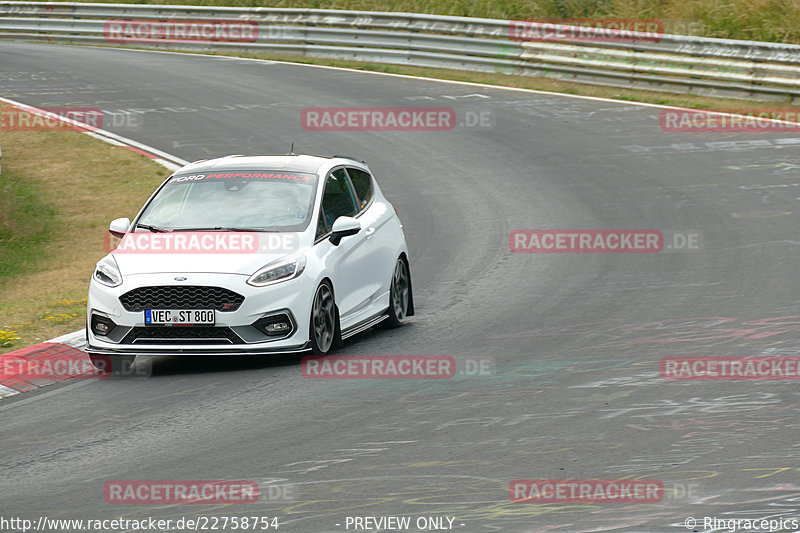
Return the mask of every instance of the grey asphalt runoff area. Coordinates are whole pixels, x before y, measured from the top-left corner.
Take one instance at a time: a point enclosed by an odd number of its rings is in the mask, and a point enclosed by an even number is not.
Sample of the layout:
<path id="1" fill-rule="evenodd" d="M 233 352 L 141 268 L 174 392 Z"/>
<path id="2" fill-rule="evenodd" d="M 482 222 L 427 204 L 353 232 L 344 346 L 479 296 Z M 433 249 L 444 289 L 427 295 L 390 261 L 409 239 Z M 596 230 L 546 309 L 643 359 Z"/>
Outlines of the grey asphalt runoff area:
<path id="1" fill-rule="evenodd" d="M 664 133 L 658 108 L 268 62 L 73 46 L 4 42 L 0 44 L 0 95 L 34 106 L 100 108 L 109 130 L 188 160 L 243 154 L 297 152 L 352 155 L 366 160 L 403 220 L 410 250 L 417 314 L 406 327 L 391 331 L 371 330 L 347 341 L 339 355 L 450 355 L 459 369 L 451 380 L 315 380 L 302 377 L 299 357 L 249 358 L 139 358 L 150 378 L 82 381 L 50 387 L 0 400 L 0 517 L 87 519 L 249 516 L 279 517 L 281 533 L 353 532 L 352 517 L 411 517 L 412 525 L 420 517 L 449 517 L 458 532 L 705 531 L 703 517 L 800 519 L 799 397 L 797 381 L 664 380 L 658 366 L 664 357 L 800 356 L 797 268 L 800 182 L 800 132 Z M 129 505 L 105 503 L 103 486 L 114 480 L 253 480 L 262 492 L 258 503 L 235 505 Z M 661 253 L 512 253 L 508 235 L 516 229 L 603 229 L 660 229 L 668 238 Z M 449 107 L 459 123 L 450 131 L 310 131 L 301 127 L 301 110 L 312 107 Z M 660 502 L 512 502 L 508 489 L 512 480 L 634 479 L 660 480 L 666 490 Z M 700 236 L 697 249 L 669 249 L 688 235 Z"/>

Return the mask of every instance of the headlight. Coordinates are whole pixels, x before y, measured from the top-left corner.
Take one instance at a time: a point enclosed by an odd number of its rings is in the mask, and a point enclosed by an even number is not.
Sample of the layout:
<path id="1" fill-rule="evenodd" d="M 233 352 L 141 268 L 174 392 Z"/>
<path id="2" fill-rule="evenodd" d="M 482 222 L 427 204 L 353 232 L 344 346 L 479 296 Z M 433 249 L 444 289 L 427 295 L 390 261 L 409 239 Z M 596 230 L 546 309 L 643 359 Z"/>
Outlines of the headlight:
<path id="1" fill-rule="evenodd" d="M 260 269 L 248 279 L 247 283 L 254 286 L 264 286 L 292 279 L 300 275 L 304 270 L 306 263 L 305 255 L 300 254 L 280 259 L 269 264 Z"/>
<path id="2" fill-rule="evenodd" d="M 115 287 L 122 284 L 122 276 L 112 255 L 108 255 L 97 263 L 93 275 L 94 279 L 103 284 L 110 287 Z"/>

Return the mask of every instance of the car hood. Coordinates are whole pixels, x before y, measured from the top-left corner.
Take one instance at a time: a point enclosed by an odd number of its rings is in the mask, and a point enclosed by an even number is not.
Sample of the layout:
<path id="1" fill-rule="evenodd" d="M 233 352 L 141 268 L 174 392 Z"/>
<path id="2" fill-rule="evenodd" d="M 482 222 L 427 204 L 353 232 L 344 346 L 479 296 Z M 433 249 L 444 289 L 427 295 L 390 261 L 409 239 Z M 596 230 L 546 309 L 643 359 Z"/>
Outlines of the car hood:
<path id="1" fill-rule="evenodd" d="M 140 274 L 167 273 L 183 274 L 188 273 L 214 273 L 251 275 L 265 265 L 291 254 L 282 253 L 246 253 L 224 254 L 181 254 L 125 253 L 114 252 L 112 254 L 123 276 Z"/>

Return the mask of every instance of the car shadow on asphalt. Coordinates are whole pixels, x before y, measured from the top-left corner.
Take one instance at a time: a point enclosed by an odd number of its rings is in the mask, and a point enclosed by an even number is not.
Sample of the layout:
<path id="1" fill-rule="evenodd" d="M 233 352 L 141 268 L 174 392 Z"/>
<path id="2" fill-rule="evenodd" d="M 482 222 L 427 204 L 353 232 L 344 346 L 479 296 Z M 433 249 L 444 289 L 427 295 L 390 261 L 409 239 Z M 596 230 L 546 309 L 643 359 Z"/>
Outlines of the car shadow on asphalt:
<path id="1" fill-rule="evenodd" d="M 288 367 L 299 367 L 303 357 L 310 355 L 310 351 L 303 354 L 279 355 L 240 355 L 218 356 L 138 356 L 134 364 L 133 370 L 135 375 L 154 377 L 229 372 Z M 331 356 L 364 355 L 376 355 L 371 348 L 380 344 L 381 337 L 390 336 L 392 332 L 375 328 L 371 328 L 346 340 L 343 345 L 333 352 Z"/>
<path id="2" fill-rule="evenodd" d="M 134 366 L 152 377 L 212 373 L 274 368 L 299 365 L 302 357 L 299 353 L 292 355 L 276 355 L 264 356 L 254 355 L 206 356 L 138 356 Z"/>

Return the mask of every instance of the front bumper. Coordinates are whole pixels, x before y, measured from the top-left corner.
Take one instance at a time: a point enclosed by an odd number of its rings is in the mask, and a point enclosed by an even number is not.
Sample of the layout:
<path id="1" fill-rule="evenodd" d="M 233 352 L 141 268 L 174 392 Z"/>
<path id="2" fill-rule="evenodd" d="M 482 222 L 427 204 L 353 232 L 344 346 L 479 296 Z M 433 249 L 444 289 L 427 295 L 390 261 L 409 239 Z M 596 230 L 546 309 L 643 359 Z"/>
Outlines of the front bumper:
<path id="1" fill-rule="evenodd" d="M 225 349 L 218 348 L 210 349 L 199 346 L 190 346 L 146 347 L 123 347 L 115 349 L 99 348 L 86 343 L 84 350 L 91 355 L 104 355 L 108 356 L 121 355 L 139 355 L 172 356 L 188 355 L 193 356 L 225 356 L 248 355 L 260 355 L 299 354 L 311 350 L 310 343 L 306 342 L 303 346 L 281 348 L 271 347 L 266 348 L 244 347 Z"/>
<path id="2" fill-rule="evenodd" d="M 310 349 L 308 325 L 313 290 L 305 291 L 306 285 L 313 285 L 302 277 L 266 287 L 254 287 L 246 284 L 247 276 L 226 274 L 191 274 L 189 281 L 177 282 L 174 273 L 128 275 L 119 287 L 108 287 L 93 280 L 90 286 L 87 310 L 87 333 L 86 352 L 92 355 L 259 355 L 301 353 Z M 216 310 L 214 326 L 149 326 L 144 323 L 144 310 L 131 310 L 122 303 L 119 297 L 141 287 L 180 288 L 187 285 L 208 287 L 220 287 L 244 296 L 244 301 L 232 311 Z M 289 315 L 293 330 L 287 334 L 271 338 L 252 325 L 258 321 L 279 314 Z M 106 318 L 114 323 L 113 329 L 106 335 L 97 335 L 92 328 L 92 316 Z M 200 301 L 198 308 L 204 307 Z"/>

